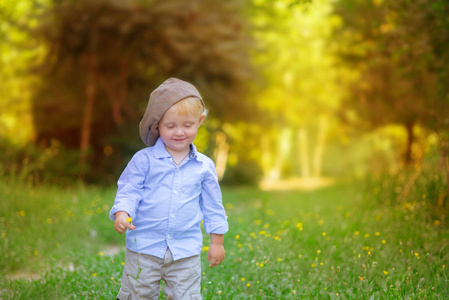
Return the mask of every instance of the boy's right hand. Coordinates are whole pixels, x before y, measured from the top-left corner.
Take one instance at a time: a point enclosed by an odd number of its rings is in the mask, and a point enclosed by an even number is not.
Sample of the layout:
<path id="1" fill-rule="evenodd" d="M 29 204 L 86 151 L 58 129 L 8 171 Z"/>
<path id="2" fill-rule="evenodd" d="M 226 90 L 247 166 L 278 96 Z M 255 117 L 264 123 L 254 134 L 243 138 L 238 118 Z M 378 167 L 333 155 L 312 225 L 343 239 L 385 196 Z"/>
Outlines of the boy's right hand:
<path id="1" fill-rule="evenodd" d="M 133 224 L 126 220 L 129 218 L 128 212 L 127 214 L 125 211 L 120 211 L 115 214 L 115 216 L 114 229 L 120 234 L 124 233 L 126 230 L 127 229 L 133 230 L 136 228 Z"/>

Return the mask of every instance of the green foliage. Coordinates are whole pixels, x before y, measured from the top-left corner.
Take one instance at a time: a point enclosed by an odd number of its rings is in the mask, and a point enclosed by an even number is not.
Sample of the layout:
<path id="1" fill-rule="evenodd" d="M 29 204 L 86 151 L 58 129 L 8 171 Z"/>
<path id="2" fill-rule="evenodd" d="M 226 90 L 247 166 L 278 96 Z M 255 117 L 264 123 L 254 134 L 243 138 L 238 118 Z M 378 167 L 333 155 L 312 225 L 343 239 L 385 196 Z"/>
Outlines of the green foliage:
<path id="1" fill-rule="evenodd" d="M 225 238 L 226 258 L 222 265 L 212 268 L 207 267 L 205 247 L 202 256 L 202 294 L 204 299 L 303 299 L 307 298 L 330 299 L 374 299 L 443 298 L 449 293 L 447 267 L 449 262 L 448 249 L 449 228 L 446 219 L 447 209 L 431 216 L 427 208 L 441 190 L 439 179 L 422 175 L 422 182 L 404 198 L 404 203 L 385 205 L 382 201 L 399 183 L 393 178 L 371 182 L 363 192 L 359 182 L 341 184 L 313 191 L 295 191 L 263 192 L 254 188 L 223 188 L 223 198 L 231 228 Z M 46 186 L 30 189 L 22 185 L 10 185 L 0 181 L 0 192 L 3 208 L 0 212 L 0 250 L 2 254 L 0 261 L 0 297 L 4 299 L 39 299 L 60 298 L 69 299 L 114 298 L 118 291 L 123 268 L 124 252 L 110 255 L 103 249 L 112 244 L 124 249 L 124 236 L 116 234 L 107 215 L 114 198 L 114 189 L 104 190 L 80 186 L 76 189 L 65 189 Z M 205 235 L 205 246 L 210 238 Z M 437 193 L 431 192 L 436 187 Z"/>
<path id="2" fill-rule="evenodd" d="M 80 176 L 90 169 L 88 165 L 81 165 L 78 163 L 79 155 L 79 150 L 68 149 L 55 139 L 52 139 L 48 147 L 41 147 L 34 144 L 30 143 L 24 147 L 15 145 L 4 139 L 0 143 L 0 152 L 3 154 L 0 161 L 0 175 L 8 178 L 7 181 L 21 183 L 25 182 L 31 185 L 47 184 L 68 185 L 73 185 L 80 180 Z"/>

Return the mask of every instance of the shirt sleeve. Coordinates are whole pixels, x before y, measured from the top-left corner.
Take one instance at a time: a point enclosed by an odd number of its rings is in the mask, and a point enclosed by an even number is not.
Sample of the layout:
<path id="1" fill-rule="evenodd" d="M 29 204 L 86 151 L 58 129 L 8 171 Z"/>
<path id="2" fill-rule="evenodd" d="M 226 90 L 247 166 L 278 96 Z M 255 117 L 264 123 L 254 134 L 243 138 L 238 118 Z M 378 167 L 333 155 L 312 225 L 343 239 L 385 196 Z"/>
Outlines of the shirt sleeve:
<path id="1" fill-rule="evenodd" d="M 225 234 L 228 230 L 229 224 L 228 226 L 227 218 L 222 202 L 222 196 L 214 164 L 212 161 L 205 161 L 205 177 L 202 183 L 202 189 L 200 197 L 200 202 L 203 215 L 204 227 L 207 234 L 213 233 L 214 234 Z"/>
<path id="2" fill-rule="evenodd" d="M 149 168 L 148 159 L 142 154 L 138 152 L 133 157 L 121 175 L 118 181 L 118 189 L 116 195 L 114 204 L 109 214 L 110 220 L 115 220 L 115 212 L 124 211 L 128 213 L 130 217 L 134 219 L 136 216 L 136 211 L 139 204 L 143 197 L 143 189 L 146 175 Z"/>

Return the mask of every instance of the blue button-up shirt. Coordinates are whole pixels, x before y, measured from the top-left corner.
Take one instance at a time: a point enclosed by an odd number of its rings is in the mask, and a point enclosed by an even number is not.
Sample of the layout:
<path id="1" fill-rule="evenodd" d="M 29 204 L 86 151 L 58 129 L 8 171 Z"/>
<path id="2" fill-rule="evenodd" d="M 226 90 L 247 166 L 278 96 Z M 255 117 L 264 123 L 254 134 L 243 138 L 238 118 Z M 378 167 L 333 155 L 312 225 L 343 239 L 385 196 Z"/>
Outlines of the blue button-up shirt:
<path id="1" fill-rule="evenodd" d="M 175 260 L 200 254 L 202 247 L 202 234 L 200 226 L 202 220 L 206 233 L 223 234 L 227 232 L 228 228 L 227 218 L 222 203 L 222 198 L 213 161 L 197 151 L 192 143 L 190 153 L 178 167 L 164 146 L 163 142 L 160 137 L 155 145 L 141 150 L 135 154 L 120 177 L 114 205 L 110 212 L 110 219 L 115 221 L 115 213 L 125 210 L 133 219 L 133 223 L 137 228 L 133 231 L 127 230 L 126 237 L 126 244 L 129 249 L 136 252 L 152 255 L 163 259 L 168 246 L 171 251 Z"/>

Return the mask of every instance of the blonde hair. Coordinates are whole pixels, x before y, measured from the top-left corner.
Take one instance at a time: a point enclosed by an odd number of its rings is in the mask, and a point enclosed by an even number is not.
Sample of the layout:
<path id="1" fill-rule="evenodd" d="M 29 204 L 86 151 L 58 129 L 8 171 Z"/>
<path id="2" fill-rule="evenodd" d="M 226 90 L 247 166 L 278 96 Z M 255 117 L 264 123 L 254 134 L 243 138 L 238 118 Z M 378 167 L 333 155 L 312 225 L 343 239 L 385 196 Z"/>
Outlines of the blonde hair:
<path id="1" fill-rule="evenodd" d="M 186 98 L 181 100 L 173 105 L 170 109 L 172 109 L 179 115 L 196 115 L 200 116 L 203 115 L 207 115 L 207 110 L 200 99 L 196 97 L 188 97 Z"/>

